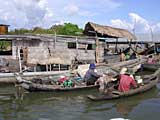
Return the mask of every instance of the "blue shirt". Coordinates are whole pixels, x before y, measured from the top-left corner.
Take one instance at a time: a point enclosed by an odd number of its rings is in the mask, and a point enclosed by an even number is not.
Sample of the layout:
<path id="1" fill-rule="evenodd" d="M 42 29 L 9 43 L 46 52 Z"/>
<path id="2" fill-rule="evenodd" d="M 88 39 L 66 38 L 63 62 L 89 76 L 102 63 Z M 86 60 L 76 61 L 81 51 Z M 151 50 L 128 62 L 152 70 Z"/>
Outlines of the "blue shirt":
<path id="1" fill-rule="evenodd" d="M 88 81 L 92 81 L 94 82 L 101 76 L 99 75 L 95 72 L 94 73 L 94 69 L 89 69 L 86 73 L 84 77 L 84 81 L 87 82 Z"/>

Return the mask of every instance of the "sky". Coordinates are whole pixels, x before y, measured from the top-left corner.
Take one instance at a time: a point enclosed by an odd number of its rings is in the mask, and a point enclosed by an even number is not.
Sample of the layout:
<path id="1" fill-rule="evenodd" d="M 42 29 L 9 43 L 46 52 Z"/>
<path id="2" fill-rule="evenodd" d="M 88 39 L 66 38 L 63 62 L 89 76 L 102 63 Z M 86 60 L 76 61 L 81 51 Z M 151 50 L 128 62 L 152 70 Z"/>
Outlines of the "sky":
<path id="1" fill-rule="evenodd" d="M 85 24 L 90 21 L 90 22 L 94 22 L 98 24 L 127 29 L 132 32 L 139 33 L 147 33 L 151 32 L 158 33 L 160 32 L 160 16 L 158 13 L 160 10 L 159 6 L 160 2 L 159 0 L 0 0 L 0 24 L 6 24 L 10 25 L 10 29 L 26 28 L 29 29 L 36 27 L 50 28 L 53 25 L 58 24 L 62 24 L 70 22 L 78 25 L 82 28 L 84 28 Z"/>

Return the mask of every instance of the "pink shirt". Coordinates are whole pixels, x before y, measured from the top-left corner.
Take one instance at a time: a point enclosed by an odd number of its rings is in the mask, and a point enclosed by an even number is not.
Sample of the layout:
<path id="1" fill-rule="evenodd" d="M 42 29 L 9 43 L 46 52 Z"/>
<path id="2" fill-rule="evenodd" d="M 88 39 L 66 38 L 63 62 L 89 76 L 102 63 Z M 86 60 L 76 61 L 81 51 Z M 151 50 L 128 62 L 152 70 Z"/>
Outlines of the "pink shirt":
<path id="1" fill-rule="evenodd" d="M 149 64 L 155 64 L 155 62 L 153 58 L 149 58 L 148 61 Z"/>
<path id="2" fill-rule="evenodd" d="M 133 85 L 133 87 L 136 87 L 137 85 L 134 79 L 131 77 L 127 75 L 121 74 L 120 77 L 120 83 L 118 89 L 120 92 L 125 92 L 130 90 L 130 86 Z"/>

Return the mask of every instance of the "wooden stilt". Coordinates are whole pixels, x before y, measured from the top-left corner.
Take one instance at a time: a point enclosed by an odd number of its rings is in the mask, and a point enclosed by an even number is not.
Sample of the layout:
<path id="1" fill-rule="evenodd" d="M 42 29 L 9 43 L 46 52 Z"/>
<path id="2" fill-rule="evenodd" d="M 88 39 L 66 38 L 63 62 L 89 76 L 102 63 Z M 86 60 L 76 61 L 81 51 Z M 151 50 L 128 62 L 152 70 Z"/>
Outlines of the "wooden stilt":
<path id="1" fill-rule="evenodd" d="M 18 58 L 19 62 L 20 74 L 22 71 L 22 66 L 20 54 L 20 48 L 18 46 Z"/>

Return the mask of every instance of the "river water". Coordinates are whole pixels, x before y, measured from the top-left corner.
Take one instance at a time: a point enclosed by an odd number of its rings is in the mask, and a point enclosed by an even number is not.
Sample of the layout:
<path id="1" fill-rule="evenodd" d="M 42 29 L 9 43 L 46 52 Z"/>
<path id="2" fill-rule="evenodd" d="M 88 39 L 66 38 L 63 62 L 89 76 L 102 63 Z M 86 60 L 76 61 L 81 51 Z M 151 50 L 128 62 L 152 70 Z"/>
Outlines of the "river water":
<path id="1" fill-rule="evenodd" d="M 119 99 L 115 100 L 96 102 L 90 101 L 85 97 L 89 94 L 98 94 L 96 90 L 92 90 L 77 92 L 70 92 L 50 93 L 26 93 L 21 97 L 16 97 L 16 90 L 14 86 L 0 86 L 0 120 L 109 120 L 115 118 L 123 118 L 133 120 L 159 120 L 160 116 L 160 85 L 157 85 L 156 87 L 149 91 L 145 93 L 126 98 Z"/>

